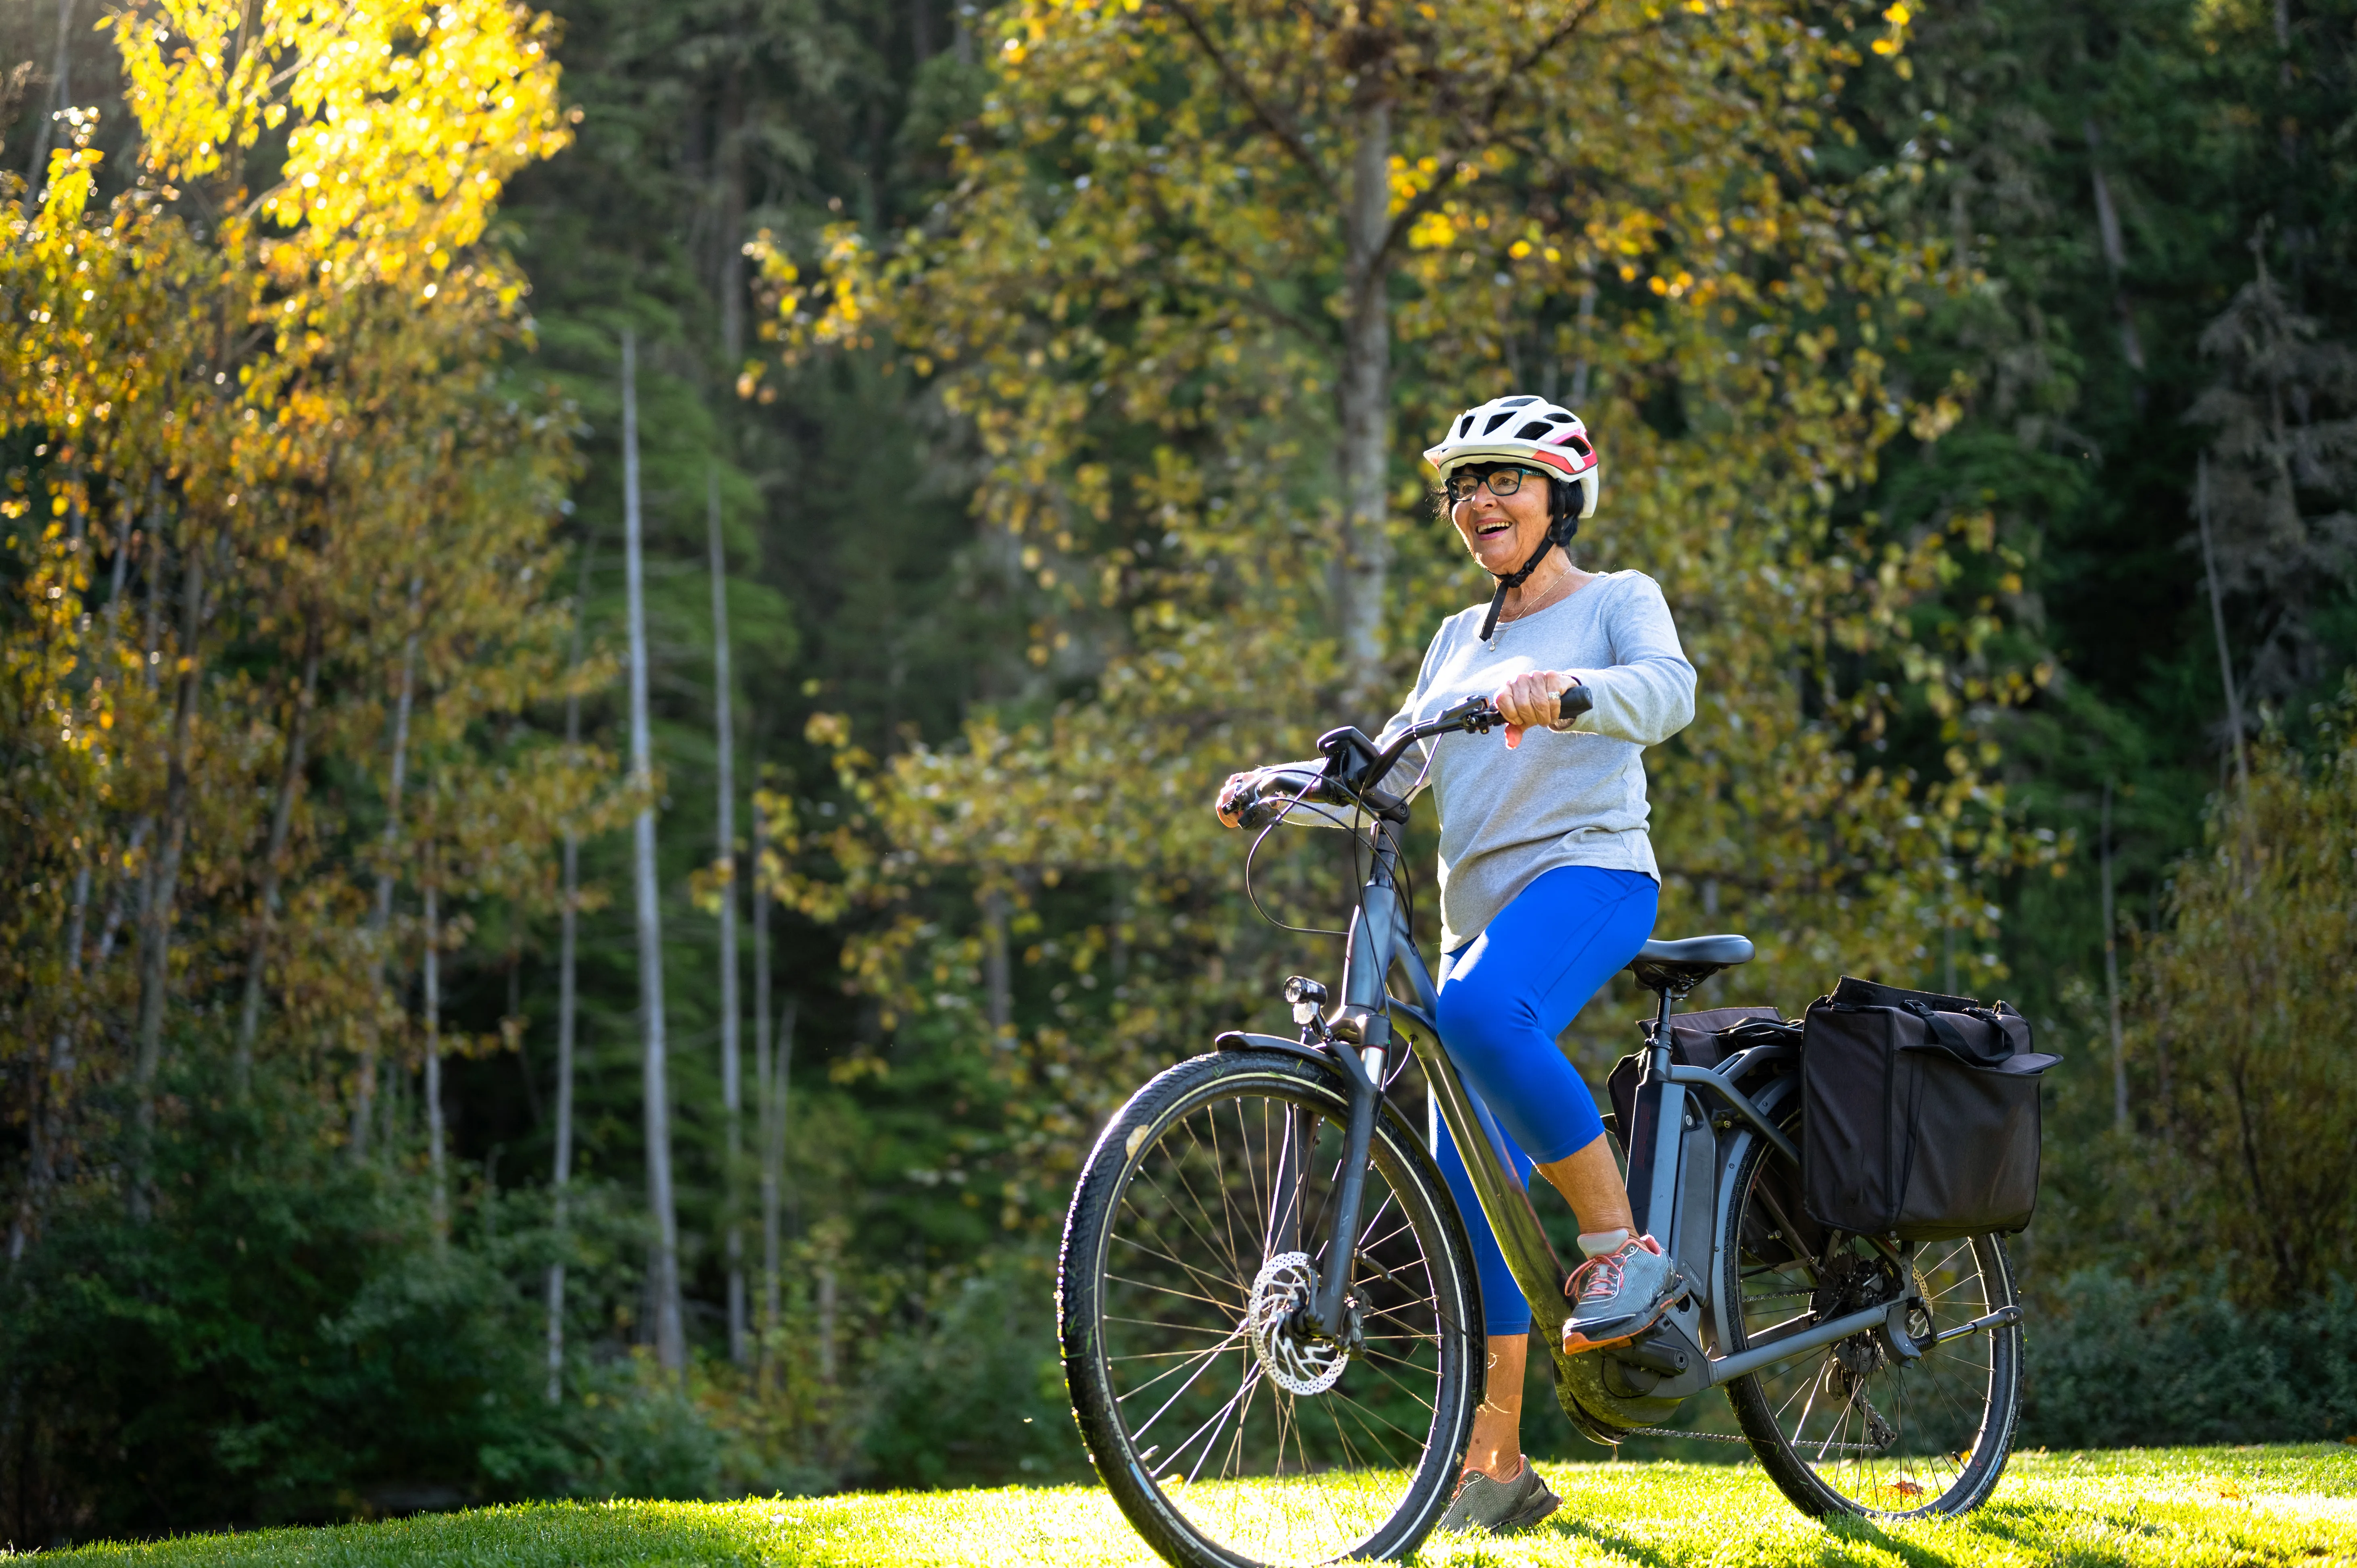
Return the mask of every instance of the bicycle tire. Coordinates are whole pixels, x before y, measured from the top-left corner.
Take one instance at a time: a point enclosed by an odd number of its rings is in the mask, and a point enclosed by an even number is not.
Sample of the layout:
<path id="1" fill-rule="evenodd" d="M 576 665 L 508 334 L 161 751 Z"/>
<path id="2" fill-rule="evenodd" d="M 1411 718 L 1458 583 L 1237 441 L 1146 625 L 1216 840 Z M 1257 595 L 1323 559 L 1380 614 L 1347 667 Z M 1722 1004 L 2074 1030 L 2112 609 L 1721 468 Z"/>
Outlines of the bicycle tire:
<path id="1" fill-rule="evenodd" d="M 1366 1344 L 1321 1391 L 1288 1393 L 1278 1379 L 1306 1380 L 1263 1306 L 1278 1285 L 1261 1283 L 1289 1254 L 1323 1270 L 1325 1219 L 1349 1101 L 1339 1070 L 1294 1055 L 1247 1050 L 1203 1056 L 1168 1069 L 1138 1091 L 1103 1130 L 1076 1186 L 1060 1255 L 1059 1331 L 1074 1419 L 1103 1483 L 1144 1541 L 1178 1568 L 1264 1568 L 1345 1558 L 1399 1558 L 1415 1550 L 1448 1506 L 1481 1391 L 1479 1284 L 1466 1232 L 1436 1165 L 1415 1133 L 1386 1102 L 1376 1120 L 1351 1291 L 1364 1313 Z"/>
<path id="2" fill-rule="evenodd" d="M 1740 1428 L 1770 1478 L 1794 1505 L 1809 1515 L 1902 1518 L 1962 1515 L 1986 1501 L 2002 1476 L 2018 1427 L 2022 1396 L 2021 1326 L 2017 1319 L 1932 1346 L 1912 1362 L 1896 1355 L 1887 1337 L 1873 1330 L 1729 1383 L 1726 1391 Z M 1799 1171 L 1764 1139 L 1757 1139 L 1739 1161 L 1721 1281 L 1734 1353 L 1807 1294 L 1813 1315 L 1869 1304 L 1886 1256 L 1862 1239 L 1824 1232 L 1807 1219 L 1799 1204 Z M 2019 1304 L 2010 1266 L 1998 1236 L 1986 1235 L 1921 1245 L 1911 1256 L 1930 1331 L 1953 1327 Z"/>

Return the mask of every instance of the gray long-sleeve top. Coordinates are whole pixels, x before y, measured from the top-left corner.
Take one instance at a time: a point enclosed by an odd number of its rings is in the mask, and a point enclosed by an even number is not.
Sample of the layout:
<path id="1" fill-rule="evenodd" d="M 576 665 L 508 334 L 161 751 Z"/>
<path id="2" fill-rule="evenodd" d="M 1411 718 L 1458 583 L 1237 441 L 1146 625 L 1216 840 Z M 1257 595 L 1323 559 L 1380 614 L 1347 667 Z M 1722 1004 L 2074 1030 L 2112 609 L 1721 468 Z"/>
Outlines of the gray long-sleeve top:
<path id="1" fill-rule="evenodd" d="M 1657 583 L 1640 572 L 1606 573 L 1544 611 L 1500 625 L 1490 643 L 1478 640 L 1486 604 L 1446 619 L 1428 648 L 1414 689 L 1377 741 L 1379 746 L 1469 696 L 1491 694 L 1517 676 L 1538 670 L 1566 672 L 1589 689 L 1593 705 L 1562 730 L 1532 730 L 1510 751 L 1500 735 L 1453 734 L 1411 747 L 1392 776 L 1435 790 L 1442 831 L 1438 858 L 1444 952 L 1467 944 L 1534 879 L 1558 865 L 1585 865 L 1635 872 L 1660 879 L 1650 841 L 1642 750 L 1681 731 L 1694 717 L 1696 680 Z"/>

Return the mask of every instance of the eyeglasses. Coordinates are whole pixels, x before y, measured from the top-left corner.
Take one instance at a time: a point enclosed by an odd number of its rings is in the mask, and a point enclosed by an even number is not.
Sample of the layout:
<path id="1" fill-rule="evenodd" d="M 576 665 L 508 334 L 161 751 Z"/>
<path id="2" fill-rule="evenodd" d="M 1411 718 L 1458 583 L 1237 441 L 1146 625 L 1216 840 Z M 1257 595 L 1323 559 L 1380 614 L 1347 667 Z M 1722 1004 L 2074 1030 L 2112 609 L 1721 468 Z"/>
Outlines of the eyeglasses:
<path id="1" fill-rule="evenodd" d="M 1501 499 L 1511 497 L 1520 489 L 1525 478 L 1542 478 L 1545 477 L 1535 470 L 1516 465 L 1501 465 L 1483 469 L 1464 468 L 1453 473 L 1447 481 L 1447 493 L 1452 504 L 1470 499 L 1476 489 L 1486 484 L 1492 497 Z"/>

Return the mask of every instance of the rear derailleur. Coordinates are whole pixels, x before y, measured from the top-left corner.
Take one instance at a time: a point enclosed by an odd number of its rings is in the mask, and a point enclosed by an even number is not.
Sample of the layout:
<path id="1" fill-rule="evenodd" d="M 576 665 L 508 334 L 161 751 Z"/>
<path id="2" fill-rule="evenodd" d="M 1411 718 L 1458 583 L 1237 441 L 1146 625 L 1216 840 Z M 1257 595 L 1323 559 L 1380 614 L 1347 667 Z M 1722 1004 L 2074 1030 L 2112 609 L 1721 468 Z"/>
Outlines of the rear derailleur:
<path id="1" fill-rule="evenodd" d="M 1886 1452 L 1900 1435 L 1869 1399 L 1867 1386 L 1875 1376 L 1890 1366 L 1918 1360 L 1931 1331 L 1931 1319 L 1915 1284 L 1910 1258 L 1837 1252 L 1820 1266 L 1820 1284 L 1812 1296 L 1812 1315 L 1820 1321 L 1886 1304 L 1900 1309 L 1887 1314 L 1884 1322 L 1835 1343 L 1824 1364 L 1820 1382 L 1823 1392 L 1857 1412 L 1864 1426 L 1864 1447 L 1874 1453 Z"/>

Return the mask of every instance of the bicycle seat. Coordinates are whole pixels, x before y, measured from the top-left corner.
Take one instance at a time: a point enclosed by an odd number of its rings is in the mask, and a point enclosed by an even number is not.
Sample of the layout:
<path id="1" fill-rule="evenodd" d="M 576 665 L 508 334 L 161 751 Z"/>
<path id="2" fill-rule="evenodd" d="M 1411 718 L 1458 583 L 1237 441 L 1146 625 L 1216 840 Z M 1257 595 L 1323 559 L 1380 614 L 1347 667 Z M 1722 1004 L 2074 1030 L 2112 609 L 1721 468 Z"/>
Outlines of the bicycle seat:
<path id="1" fill-rule="evenodd" d="M 1681 995 L 1717 972 L 1750 961 L 1756 951 L 1749 939 L 1737 934 L 1719 934 L 1674 940 L 1648 940 L 1627 966 L 1643 986 L 1655 991 L 1674 991 Z"/>

